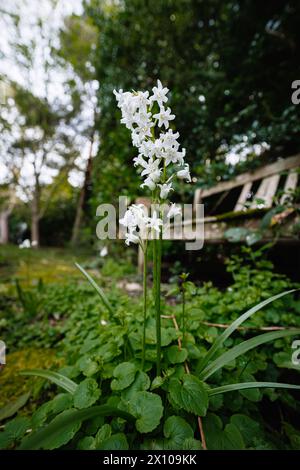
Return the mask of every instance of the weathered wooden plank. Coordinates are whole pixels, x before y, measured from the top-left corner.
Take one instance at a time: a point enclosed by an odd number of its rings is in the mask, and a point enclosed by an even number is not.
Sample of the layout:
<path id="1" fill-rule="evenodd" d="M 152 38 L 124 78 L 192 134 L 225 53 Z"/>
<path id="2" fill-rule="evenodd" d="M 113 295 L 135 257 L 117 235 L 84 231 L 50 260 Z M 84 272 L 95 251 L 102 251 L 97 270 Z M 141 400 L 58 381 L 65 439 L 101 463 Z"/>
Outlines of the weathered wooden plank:
<path id="1" fill-rule="evenodd" d="M 251 190 L 252 184 L 252 182 L 247 182 L 243 187 L 237 202 L 234 208 L 234 212 L 240 211 L 244 209 L 245 209 L 244 205 L 248 198 Z"/>
<path id="2" fill-rule="evenodd" d="M 260 199 L 264 201 L 264 203 L 262 203 L 262 207 L 267 208 L 271 207 L 272 205 L 272 200 L 276 192 L 278 184 L 280 179 L 280 174 L 276 174 L 269 177 L 264 178 L 260 184 L 256 194 L 254 195 L 252 205 L 251 203 L 251 208 L 261 207 L 260 206 L 260 204 L 257 204 L 256 199 Z"/>
<path id="3" fill-rule="evenodd" d="M 252 172 L 244 173 L 229 181 L 226 181 L 219 183 L 211 188 L 205 189 L 200 188 L 195 191 L 195 200 L 198 204 L 201 199 L 202 199 L 217 193 L 228 190 L 243 185 L 248 182 L 252 181 L 252 182 L 272 175 L 287 170 L 295 168 L 300 167 L 300 154 L 289 157 L 285 159 L 281 159 L 274 163 L 267 165 L 256 170 Z"/>
<path id="4" fill-rule="evenodd" d="M 298 181 L 299 176 L 297 172 L 293 171 L 290 171 L 285 182 L 284 189 L 284 193 L 281 198 L 280 200 L 280 204 L 284 204 L 289 197 L 289 192 L 290 192 L 296 189 Z"/>

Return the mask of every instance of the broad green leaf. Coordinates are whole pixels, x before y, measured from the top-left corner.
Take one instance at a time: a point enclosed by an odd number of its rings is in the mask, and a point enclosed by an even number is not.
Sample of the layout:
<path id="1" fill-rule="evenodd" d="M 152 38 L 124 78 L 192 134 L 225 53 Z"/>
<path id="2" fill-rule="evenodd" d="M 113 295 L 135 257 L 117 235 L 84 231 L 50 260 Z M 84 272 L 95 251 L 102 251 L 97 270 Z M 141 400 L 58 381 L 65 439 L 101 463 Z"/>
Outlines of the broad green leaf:
<path id="1" fill-rule="evenodd" d="M 187 439 L 191 439 L 195 436 L 192 428 L 184 419 L 178 416 L 170 416 L 165 422 L 163 430 L 165 438 L 163 442 L 163 448 L 171 450 L 179 450 L 183 448 L 183 444 Z"/>
<path id="2" fill-rule="evenodd" d="M 145 372 L 141 371 L 138 371 L 134 380 L 134 381 L 129 387 L 122 391 L 122 397 L 128 400 L 130 399 L 130 398 L 135 392 L 148 390 L 150 386 L 150 380 L 148 376 Z"/>
<path id="3" fill-rule="evenodd" d="M 91 378 L 87 378 L 78 385 L 76 390 L 74 394 L 74 407 L 81 409 L 89 407 L 95 403 L 101 395 L 101 391 L 98 386 L 97 382 Z"/>
<path id="4" fill-rule="evenodd" d="M 74 394 L 78 385 L 75 382 L 59 373 L 53 371 L 49 371 L 41 369 L 31 369 L 29 370 L 24 370 L 20 372 L 20 375 L 23 375 L 36 376 L 44 378 L 54 383 L 62 388 L 68 392 L 72 394 Z"/>
<path id="5" fill-rule="evenodd" d="M 137 372 L 137 368 L 135 364 L 129 362 L 125 362 L 120 364 L 114 369 L 113 374 L 115 378 L 111 383 L 111 389 L 114 390 L 122 390 L 131 385 L 135 378 L 136 372 Z"/>
<path id="6" fill-rule="evenodd" d="M 25 417 L 17 417 L 5 425 L 4 431 L 0 432 L 0 449 L 4 449 L 8 447 L 12 443 L 22 438 L 26 431 L 26 430 L 30 428 L 30 420 Z"/>
<path id="7" fill-rule="evenodd" d="M 261 436 L 263 439 L 263 433 L 261 428 L 259 424 L 248 416 L 241 414 L 236 414 L 231 417 L 230 422 L 238 428 L 242 435 L 244 440 L 247 447 L 252 446 L 253 440 L 257 439 Z"/>
<path id="8" fill-rule="evenodd" d="M 241 355 L 245 354 L 246 352 L 270 341 L 274 341 L 277 339 L 294 335 L 300 333 L 300 329 L 295 329 L 291 330 L 287 330 L 273 331 L 268 333 L 262 334 L 248 340 L 244 341 L 221 355 L 207 366 L 200 374 L 200 378 L 205 381 L 214 373 L 218 370 L 222 368 L 225 364 L 229 363 Z"/>
<path id="9" fill-rule="evenodd" d="M 128 443 L 126 437 L 124 433 L 118 433 L 112 435 L 102 442 L 97 449 L 102 450 L 111 450 L 109 451 L 118 450 L 128 450 L 129 448 Z"/>
<path id="10" fill-rule="evenodd" d="M 111 426 L 108 424 L 104 424 L 98 431 L 95 437 L 95 449 L 100 449 L 100 445 L 101 445 L 103 441 L 107 440 L 111 435 Z"/>
<path id="11" fill-rule="evenodd" d="M 196 439 L 192 438 L 187 438 L 189 439 L 185 439 L 181 448 L 181 450 L 202 450 L 202 446 L 200 441 Z"/>
<path id="12" fill-rule="evenodd" d="M 76 266 L 82 273 L 87 279 L 90 283 L 95 289 L 100 297 L 103 303 L 103 304 L 107 309 L 111 315 L 114 315 L 114 313 L 113 309 L 106 296 L 104 292 L 97 284 L 92 278 L 86 271 L 85 269 L 81 267 L 78 263 L 75 263 Z"/>
<path id="13" fill-rule="evenodd" d="M 90 436 L 85 436 L 83 439 L 79 440 L 79 441 L 76 448 L 79 450 L 95 450 L 95 441 L 94 437 Z"/>
<path id="14" fill-rule="evenodd" d="M 234 391 L 239 391 L 243 389 L 260 388 L 274 388 L 293 389 L 300 390 L 300 385 L 295 385 L 283 383 L 269 382 L 245 382 L 243 383 L 236 383 L 222 386 L 213 388 L 208 391 L 208 395 L 211 396 L 223 393 Z"/>
<path id="15" fill-rule="evenodd" d="M 0 411 L 0 421 L 8 418 L 12 416 L 21 408 L 26 404 L 30 396 L 30 392 L 29 392 L 22 395 L 16 400 L 4 406 Z"/>
<path id="16" fill-rule="evenodd" d="M 136 422 L 136 426 L 137 430 L 141 433 L 145 433 L 153 431 L 159 424 L 161 418 L 163 413 L 163 407 L 161 399 L 159 395 L 150 392 L 144 391 L 140 391 L 133 394 L 129 402 L 129 412 L 137 418 Z"/>
<path id="17" fill-rule="evenodd" d="M 234 321 L 231 324 L 217 339 L 207 353 L 203 359 L 200 366 L 200 370 L 202 370 L 206 367 L 209 362 L 215 355 L 217 351 L 221 348 L 225 341 L 241 324 L 258 311 L 270 303 L 275 301 L 280 298 L 296 291 L 296 288 L 288 291 L 275 295 L 261 302 L 250 309 L 243 314 Z"/>
<path id="18" fill-rule="evenodd" d="M 32 427 L 36 428 L 37 427 L 42 425 L 52 414 L 56 415 L 61 412 L 70 408 L 73 407 L 73 395 L 66 393 L 62 393 L 57 395 L 51 400 L 45 403 L 40 407 L 36 410 L 32 416 L 31 421 Z"/>
<path id="19" fill-rule="evenodd" d="M 235 450 L 244 449 L 245 445 L 241 434 L 238 428 L 232 423 L 226 425 L 224 429 L 221 419 L 217 415 L 210 413 L 203 420 L 203 425 L 206 442 L 208 450 Z"/>
<path id="20" fill-rule="evenodd" d="M 57 448 L 67 443 L 76 433 L 80 427 L 82 422 L 97 416 L 119 416 L 128 421 L 134 421 L 134 417 L 129 413 L 107 405 L 99 405 L 87 409 L 79 410 L 74 409 L 68 410 L 55 417 L 49 424 L 34 432 L 24 439 L 19 448 L 20 450 L 52 449 Z"/>
<path id="21" fill-rule="evenodd" d="M 208 395 L 207 390 L 203 382 L 202 382 L 196 377 L 185 373 L 181 381 L 178 379 L 171 379 L 168 389 L 172 400 L 178 407 L 183 409 L 188 412 L 192 413 L 198 416 L 205 416 L 207 410 L 208 404 Z"/>
<path id="22" fill-rule="evenodd" d="M 96 373 L 100 370 L 100 367 L 98 363 L 94 361 L 88 356 L 87 355 L 82 357 L 78 360 L 77 364 L 80 370 L 86 377 L 90 377 Z"/>
<path id="23" fill-rule="evenodd" d="M 167 357 L 170 363 L 173 364 L 180 363 L 184 362 L 187 358 L 188 354 L 187 350 L 183 348 L 184 349 L 179 349 L 179 347 L 175 345 L 171 346 L 166 349 Z"/>

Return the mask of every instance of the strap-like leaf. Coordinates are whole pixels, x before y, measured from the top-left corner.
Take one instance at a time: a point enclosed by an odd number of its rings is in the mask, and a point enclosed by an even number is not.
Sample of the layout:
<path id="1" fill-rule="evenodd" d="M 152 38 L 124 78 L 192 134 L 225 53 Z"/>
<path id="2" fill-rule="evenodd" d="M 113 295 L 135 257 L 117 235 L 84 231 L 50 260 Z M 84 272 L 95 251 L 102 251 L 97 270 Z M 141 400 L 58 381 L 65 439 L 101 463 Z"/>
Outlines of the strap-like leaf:
<path id="1" fill-rule="evenodd" d="M 212 396 L 233 391 L 237 391 L 245 389 L 260 388 L 274 388 L 295 389 L 300 390 L 300 385 L 295 385 L 282 383 L 270 382 L 246 382 L 242 383 L 238 383 L 226 385 L 214 388 L 209 390 L 207 395 Z"/>
<path id="2" fill-rule="evenodd" d="M 113 309 L 106 296 L 104 292 L 96 283 L 91 276 L 87 273 L 85 269 L 81 267 L 78 263 L 75 263 L 76 266 L 82 273 L 87 279 L 90 283 L 95 289 L 99 295 L 104 305 L 107 309 L 112 316 L 114 314 Z"/>
<path id="3" fill-rule="evenodd" d="M 293 289 L 288 291 L 275 295 L 261 302 L 250 309 L 235 320 L 231 324 L 216 340 L 207 353 L 203 359 L 202 364 L 201 362 L 200 370 L 202 370 L 206 367 L 210 360 L 214 357 L 216 352 L 220 349 L 227 338 L 245 321 L 255 313 L 270 303 L 282 297 L 294 292 L 298 289 Z"/>
<path id="4" fill-rule="evenodd" d="M 57 416 L 46 426 L 34 432 L 24 439 L 19 448 L 21 450 L 26 450 L 49 449 L 55 448 L 52 442 L 57 442 L 57 435 L 62 434 L 72 426 L 94 417 L 97 416 L 117 416 L 129 421 L 133 421 L 136 419 L 130 414 L 117 408 L 106 405 L 101 405 L 81 410 L 68 410 Z"/>
<path id="5" fill-rule="evenodd" d="M 40 369 L 27 369 L 29 370 L 24 370 L 20 372 L 20 375 L 38 376 L 49 380 L 62 388 L 68 392 L 72 394 L 74 394 L 78 385 L 75 382 L 61 374 L 53 371 L 51 371 Z"/>
<path id="6" fill-rule="evenodd" d="M 0 411 L 0 421 L 8 418 L 12 416 L 21 408 L 26 404 L 30 396 L 30 392 L 26 392 L 28 393 L 23 394 L 16 400 L 4 406 Z"/>
<path id="7" fill-rule="evenodd" d="M 256 347 L 270 341 L 289 336 L 300 334 L 300 329 L 293 329 L 291 330 L 283 330 L 271 332 L 259 335 L 255 337 L 245 341 L 230 349 L 224 353 L 212 362 L 202 371 L 200 375 L 200 379 L 204 381 L 214 373 L 221 368 L 226 364 L 234 360 L 239 356 Z"/>

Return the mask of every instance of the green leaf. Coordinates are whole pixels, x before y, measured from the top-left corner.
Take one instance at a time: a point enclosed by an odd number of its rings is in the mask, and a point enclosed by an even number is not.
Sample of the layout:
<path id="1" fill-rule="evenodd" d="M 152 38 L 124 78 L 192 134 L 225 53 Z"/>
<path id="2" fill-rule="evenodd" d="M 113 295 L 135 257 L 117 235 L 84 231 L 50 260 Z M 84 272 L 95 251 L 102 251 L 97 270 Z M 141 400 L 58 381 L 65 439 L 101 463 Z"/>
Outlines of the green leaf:
<path id="1" fill-rule="evenodd" d="M 111 450 L 109 451 L 116 450 L 128 450 L 129 448 L 128 443 L 126 437 L 124 433 L 118 433 L 112 435 L 102 442 L 97 449 L 104 450 Z"/>
<path id="2" fill-rule="evenodd" d="M 202 380 L 206 381 L 208 377 L 209 377 L 218 370 L 222 368 L 225 364 L 229 363 L 238 357 L 244 354 L 250 350 L 270 341 L 274 341 L 277 339 L 294 335 L 300 333 L 300 329 L 294 329 L 292 330 L 287 330 L 273 331 L 268 333 L 262 334 L 248 340 L 244 341 L 231 349 L 224 353 L 212 362 L 201 372 L 200 377 Z"/>
<path id="3" fill-rule="evenodd" d="M 236 414 L 231 417 L 230 422 L 238 428 L 242 435 L 245 442 L 246 446 L 252 446 L 253 440 L 257 439 L 261 435 L 263 438 L 263 433 L 261 428 L 259 424 L 255 421 L 247 416 L 242 414 Z"/>
<path id="4" fill-rule="evenodd" d="M 242 383 L 238 383 L 226 385 L 210 389 L 207 394 L 210 396 L 233 391 L 239 391 L 244 389 L 259 388 L 276 388 L 291 389 L 295 389 L 300 390 L 300 385 L 295 385 L 283 383 L 269 382 L 246 382 Z"/>
<path id="5" fill-rule="evenodd" d="M 207 410 L 208 404 L 208 395 L 207 390 L 203 382 L 202 382 L 196 377 L 185 373 L 181 381 L 177 379 L 171 379 L 168 390 L 170 394 L 171 398 L 176 404 L 179 407 L 198 416 L 205 416 Z"/>
<path id="6" fill-rule="evenodd" d="M 21 375 L 36 376 L 44 378 L 51 381 L 65 390 L 70 393 L 73 394 L 75 393 L 77 386 L 75 382 L 59 373 L 53 371 L 49 371 L 41 369 L 31 369 L 29 370 L 24 370 L 19 374 Z"/>
<path id="7" fill-rule="evenodd" d="M 163 407 L 161 399 L 159 395 L 150 392 L 144 391 L 139 391 L 134 394 L 131 398 L 129 402 L 129 412 L 137 418 L 136 425 L 137 430 L 141 433 L 145 433 L 153 431 L 159 424 L 161 418 L 163 413 Z"/>
<path id="8" fill-rule="evenodd" d="M 193 438 L 187 438 L 189 439 L 185 439 L 181 448 L 183 450 L 202 450 L 202 446 L 200 441 Z"/>
<path id="9" fill-rule="evenodd" d="M 21 408 L 26 404 L 30 396 L 30 392 L 29 392 L 22 395 L 15 401 L 4 406 L 0 411 L 0 421 L 8 418 L 12 416 Z"/>
<path id="10" fill-rule="evenodd" d="M 171 416 L 165 421 L 164 428 L 164 434 L 165 438 L 163 442 L 163 448 L 171 450 L 179 450 L 183 448 L 183 444 L 187 439 L 191 439 L 195 436 L 193 430 L 189 424 L 182 418 L 178 416 Z"/>
<path id="11" fill-rule="evenodd" d="M 101 448 L 99 446 L 101 445 L 103 441 L 107 440 L 111 435 L 111 426 L 108 424 L 104 424 L 98 431 L 95 437 L 95 448 L 97 449 Z"/>
<path id="12" fill-rule="evenodd" d="M 179 349 L 179 347 L 175 345 L 171 346 L 166 349 L 168 359 L 171 364 L 182 363 L 187 359 L 188 353 L 186 349 Z"/>
<path id="13" fill-rule="evenodd" d="M 103 304 L 107 309 L 111 315 L 114 315 L 114 311 L 106 296 L 104 292 L 96 283 L 88 273 L 77 263 L 75 263 L 76 266 L 82 273 L 87 279 L 97 292 L 101 299 L 103 303 Z"/>
<path id="14" fill-rule="evenodd" d="M 207 353 L 203 359 L 200 365 L 200 369 L 198 370 L 203 370 L 207 365 L 211 359 L 215 356 L 216 352 L 222 347 L 225 341 L 241 324 L 258 311 L 270 303 L 282 297 L 294 292 L 298 289 L 293 289 L 288 291 L 275 295 L 261 302 L 250 309 L 243 314 L 239 317 L 233 322 L 231 324 L 217 339 Z"/>
<path id="15" fill-rule="evenodd" d="M 74 407 L 81 409 L 89 407 L 95 403 L 101 395 L 101 391 L 98 386 L 97 382 L 91 378 L 87 378 L 78 385 L 76 390 L 74 394 Z"/>
<path id="16" fill-rule="evenodd" d="M 0 448 L 3 449 L 7 448 L 10 444 L 22 438 L 26 431 L 30 426 L 30 420 L 25 417 L 17 417 L 5 425 L 4 431 L 0 433 Z"/>
<path id="17" fill-rule="evenodd" d="M 100 370 L 100 366 L 88 356 L 84 356 L 79 359 L 78 363 L 77 363 L 80 370 L 86 377 L 90 377 L 96 373 Z"/>
<path id="18" fill-rule="evenodd" d="M 149 389 L 150 385 L 150 380 L 148 376 L 145 372 L 141 371 L 138 371 L 135 378 L 133 383 L 127 388 L 123 391 L 122 392 L 122 397 L 128 400 L 129 400 L 134 393 L 138 391 L 144 391 Z"/>
<path id="19" fill-rule="evenodd" d="M 129 362 L 125 362 L 120 364 L 114 369 L 113 374 L 115 378 L 111 383 L 111 389 L 114 390 L 122 390 L 131 385 L 135 378 L 136 372 L 137 372 L 137 368 L 135 364 Z"/>
<path id="20" fill-rule="evenodd" d="M 226 425 L 225 429 L 223 429 L 223 425 L 221 419 L 214 414 L 208 413 L 207 417 L 203 419 L 203 426 L 208 450 L 237 450 L 245 448 L 243 438 L 237 427 L 232 423 Z"/>
<path id="21" fill-rule="evenodd" d="M 24 439 L 19 448 L 20 450 L 51 449 L 57 448 L 67 443 L 76 433 L 80 427 L 82 422 L 97 416 L 118 416 L 129 421 L 134 421 L 134 417 L 129 413 L 107 405 L 101 405 L 81 410 L 74 410 L 76 409 L 67 410 L 57 416 L 46 426 L 34 432 Z"/>

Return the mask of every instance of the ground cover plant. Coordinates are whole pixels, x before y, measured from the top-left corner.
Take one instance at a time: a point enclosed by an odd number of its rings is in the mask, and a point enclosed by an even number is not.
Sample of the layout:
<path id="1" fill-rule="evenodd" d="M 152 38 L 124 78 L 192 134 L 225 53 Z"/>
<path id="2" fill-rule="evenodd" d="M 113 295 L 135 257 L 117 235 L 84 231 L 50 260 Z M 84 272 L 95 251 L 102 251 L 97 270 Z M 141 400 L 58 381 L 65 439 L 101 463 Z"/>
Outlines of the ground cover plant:
<path id="1" fill-rule="evenodd" d="M 300 334 L 299 321 L 288 312 L 299 312 L 299 303 L 296 299 L 297 291 L 284 277 L 273 275 L 271 265 L 265 265 L 266 277 L 257 267 L 261 262 L 252 254 L 253 267 L 244 269 L 240 259 L 233 258 L 227 267 L 233 274 L 234 286 L 225 297 L 209 285 L 198 288 L 188 281 L 188 273 L 181 273 L 178 286 L 168 293 L 170 298 L 175 297 L 175 302 L 163 302 L 161 294 L 162 233 L 165 215 L 160 203 L 166 202 L 175 178 L 190 180 L 189 166 L 184 162 L 185 152 L 179 149 L 178 135 L 169 130 L 169 122 L 175 118 L 170 109 L 165 109 L 167 89 L 158 81 L 150 96 L 148 92 L 115 92 L 122 112 L 122 121 L 131 130 L 133 143 L 140 151 L 134 163 L 141 167 L 141 176 L 146 176 L 142 186 L 150 189 L 155 209 L 149 218 L 143 206 L 131 205 L 120 222 L 127 228 L 126 243 L 141 244 L 144 254 L 143 300 L 133 300 L 112 290 L 107 292 L 81 264 L 75 263 L 78 270 L 97 295 L 89 301 L 89 293 L 79 309 L 74 311 L 58 329 L 59 336 L 50 346 L 58 342 L 63 365 L 55 370 L 40 368 L 23 369 L 19 375 L 45 379 L 59 388 L 59 393 L 47 400 L 31 414 L 9 419 L 30 398 L 23 395 L 21 403 L 10 403 L 1 417 L 5 422 L 0 438 L 1 448 L 34 449 L 186 449 L 256 449 L 297 448 L 300 437 L 289 412 L 300 413 L 296 399 L 300 389 L 296 370 L 300 368 L 291 359 L 291 340 Z M 41 282 L 32 290 L 26 291 L 17 280 L 15 288 L 28 322 L 42 310 L 44 288 Z M 269 423 L 261 413 L 265 401 L 271 409 L 274 403 L 283 401 L 287 409 L 284 416 L 279 404 L 280 421 Z M 149 295 L 147 279 L 148 246 L 151 242 L 153 259 L 153 296 Z M 178 215 L 179 209 L 173 204 L 167 208 L 167 220 Z M 248 300 L 238 288 L 241 283 L 248 288 Z M 271 327 L 263 326 L 265 308 Z M 273 363 L 293 373 L 285 376 Z M 61 310 L 62 317 L 69 311 L 69 305 Z M 239 301 L 238 316 L 232 305 Z M 54 291 L 54 303 L 59 293 Z M 47 317 L 49 305 L 43 311 Z M 270 289 L 278 291 L 270 296 Z M 281 324 L 290 320 L 286 328 Z M 282 376 L 289 380 L 277 380 Z M 255 322 L 256 313 L 260 319 Z M 76 295 L 71 294 L 71 302 Z"/>

